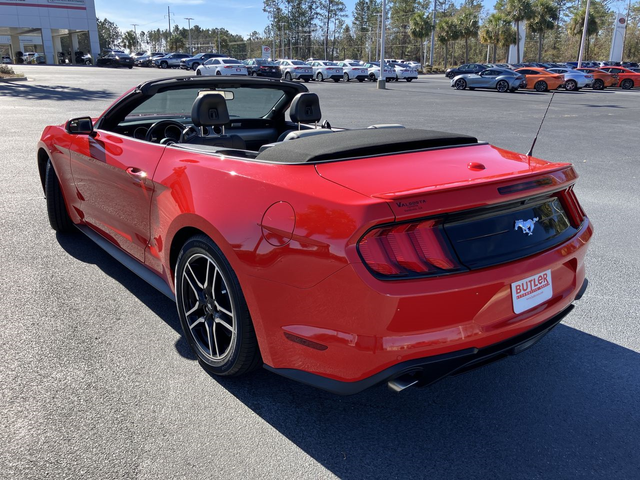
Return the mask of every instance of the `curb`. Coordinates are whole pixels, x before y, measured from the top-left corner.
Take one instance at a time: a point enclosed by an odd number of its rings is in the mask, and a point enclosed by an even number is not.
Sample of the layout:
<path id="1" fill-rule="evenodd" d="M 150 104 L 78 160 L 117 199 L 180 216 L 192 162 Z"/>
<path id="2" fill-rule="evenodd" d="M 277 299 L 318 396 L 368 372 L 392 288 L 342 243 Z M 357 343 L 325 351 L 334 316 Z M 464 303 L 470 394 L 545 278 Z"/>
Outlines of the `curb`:
<path id="1" fill-rule="evenodd" d="M 7 78 L 0 78 L 0 83 L 3 82 L 15 82 L 28 81 L 28 78 L 26 77 L 11 77 Z"/>

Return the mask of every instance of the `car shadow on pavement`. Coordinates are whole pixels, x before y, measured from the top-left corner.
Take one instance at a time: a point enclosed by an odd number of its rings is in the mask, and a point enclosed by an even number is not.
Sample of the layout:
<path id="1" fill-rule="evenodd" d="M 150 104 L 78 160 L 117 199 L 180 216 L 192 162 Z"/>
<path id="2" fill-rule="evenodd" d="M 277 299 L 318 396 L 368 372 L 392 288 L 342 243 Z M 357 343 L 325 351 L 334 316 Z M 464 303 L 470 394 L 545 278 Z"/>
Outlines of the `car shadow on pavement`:
<path id="1" fill-rule="evenodd" d="M 103 100 L 106 99 L 116 98 L 115 94 L 107 90 L 94 90 L 76 87 L 62 86 L 48 86 L 25 83 L 10 83 L 2 84 L 2 88 L 0 88 L 0 97 L 19 97 L 23 99 L 40 100 L 71 101 Z"/>
<path id="2" fill-rule="evenodd" d="M 190 360 L 197 359 L 184 337 L 176 311 L 175 303 L 144 281 L 117 261 L 87 237 L 79 232 L 71 234 L 56 234 L 57 241 L 64 250 L 70 255 L 81 262 L 95 265 L 106 274 L 122 285 L 143 303 L 169 326 L 181 335 L 175 345 L 177 352 L 183 357 Z"/>
<path id="3" fill-rule="evenodd" d="M 538 478 L 542 479 L 581 478 L 640 478 L 640 417 L 638 400 L 640 396 L 640 354 L 567 326 L 560 325 L 531 350 L 467 374 L 450 378 L 425 389 L 412 389 L 396 394 L 381 385 L 351 397 L 340 397 L 304 386 L 263 371 L 235 379 L 213 377 L 216 381 L 306 453 L 337 476 L 344 479 L 377 478 Z"/>

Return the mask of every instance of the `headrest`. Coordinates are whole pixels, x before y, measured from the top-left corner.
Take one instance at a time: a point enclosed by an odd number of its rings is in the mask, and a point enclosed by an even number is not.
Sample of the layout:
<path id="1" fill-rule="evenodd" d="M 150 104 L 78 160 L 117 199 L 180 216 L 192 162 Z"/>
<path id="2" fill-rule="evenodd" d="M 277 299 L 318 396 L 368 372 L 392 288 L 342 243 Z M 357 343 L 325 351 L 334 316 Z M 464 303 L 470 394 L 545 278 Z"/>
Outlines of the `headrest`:
<path id="1" fill-rule="evenodd" d="M 229 115 L 225 98 L 221 93 L 208 93 L 207 94 L 199 95 L 195 100 L 192 107 L 191 116 L 193 124 L 198 127 L 203 126 L 209 126 L 224 125 L 229 123 Z"/>
<path id="2" fill-rule="evenodd" d="M 312 123 L 320 121 L 321 117 L 322 117 L 320 107 L 318 95 L 314 93 L 307 92 L 305 93 L 301 93 L 295 96 L 290 107 L 290 117 L 292 122 L 297 123 Z"/>

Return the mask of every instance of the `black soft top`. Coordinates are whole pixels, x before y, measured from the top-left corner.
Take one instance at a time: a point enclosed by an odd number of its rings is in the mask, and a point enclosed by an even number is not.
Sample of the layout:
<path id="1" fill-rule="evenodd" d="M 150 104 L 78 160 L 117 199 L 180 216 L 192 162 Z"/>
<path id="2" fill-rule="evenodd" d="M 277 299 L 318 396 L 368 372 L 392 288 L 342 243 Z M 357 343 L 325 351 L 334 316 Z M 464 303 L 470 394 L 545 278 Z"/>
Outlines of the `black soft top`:
<path id="1" fill-rule="evenodd" d="M 279 143 L 261 152 L 255 159 L 259 160 L 280 163 L 306 163 L 398 153 L 435 148 L 474 144 L 478 143 L 477 137 L 431 130 L 393 128 L 381 129 L 346 130 L 324 135 L 309 136 Z"/>

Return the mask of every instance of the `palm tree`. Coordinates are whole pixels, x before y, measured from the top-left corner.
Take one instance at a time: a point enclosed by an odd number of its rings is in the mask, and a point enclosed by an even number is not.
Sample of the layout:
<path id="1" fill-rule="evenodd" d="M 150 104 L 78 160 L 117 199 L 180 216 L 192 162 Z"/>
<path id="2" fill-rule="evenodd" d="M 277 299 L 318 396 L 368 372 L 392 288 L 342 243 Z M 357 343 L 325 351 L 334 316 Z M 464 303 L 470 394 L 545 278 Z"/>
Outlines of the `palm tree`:
<path id="1" fill-rule="evenodd" d="M 517 34 L 516 30 L 509 21 L 505 19 L 500 28 L 500 33 L 498 46 L 505 48 L 505 63 L 508 59 L 509 46 L 515 44 L 517 40 Z"/>
<path id="2" fill-rule="evenodd" d="M 426 64 L 425 53 L 425 48 L 422 47 L 422 43 L 426 43 L 426 38 L 430 35 L 432 28 L 431 22 L 428 16 L 423 13 L 416 13 L 410 18 L 409 33 L 412 38 L 419 41 L 421 46 L 422 60 L 422 65 Z"/>
<path id="3" fill-rule="evenodd" d="M 519 30 L 519 25 L 521 21 L 530 19 L 533 13 L 531 1 L 529 0 L 507 0 L 505 8 L 505 12 L 510 19 L 516 24 L 516 41 L 517 63 L 520 63 L 520 50 L 519 45 L 520 41 Z"/>
<path id="4" fill-rule="evenodd" d="M 458 27 L 456 22 L 452 17 L 448 17 L 439 21 L 436 28 L 438 42 L 444 45 L 445 49 L 445 56 L 444 68 L 447 69 L 448 51 L 448 46 L 449 42 L 454 41 L 460 38 Z"/>
<path id="5" fill-rule="evenodd" d="M 479 24 L 478 15 L 475 11 L 468 7 L 464 7 L 460 11 L 456 18 L 456 21 L 459 33 L 459 37 L 464 38 L 465 42 L 465 63 L 468 63 L 468 39 L 472 37 L 477 37 L 479 28 Z"/>
<path id="6" fill-rule="evenodd" d="M 480 29 L 479 33 L 481 43 L 489 45 L 493 47 L 493 63 L 496 63 L 497 50 L 497 46 L 500 41 L 500 36 L 503 22 L 508 22 L 505 16 L 497 12 L 490 15 Z M 487 62 L 488 60 L 488 54 L 487 56 Z"/>
<path id="7" fill-rule="evenodd" d="M 542 62 L 542 53 L 544 37 L 544 32 L 555 29 L 555 22 L 557 18 L 558 11 L 555 5 L 549 0 L 535 0 L 532 5 L 533 13 L 528 26 L 530 31 L 538 35 L 538 62 Z"/>
<path id="8" fill-rule="evenodd" d="M 172 35 L 169 39 L 168 44 L 169 50 L 172 51 L 177 52 L 183 50 L 185 46 L 185 41 L 183 37 L 179 35 Z"/>
<path id="9" fill-rule="evenodd" d="M 134 32 L 135 31 L 130 30 L 126 32 L 125 33 L 122 38 L 122 43 L 125 49 L 127 49 L 131 52 L 132 52 L 136 49 L 137 43 L 137 38 Z"/>

